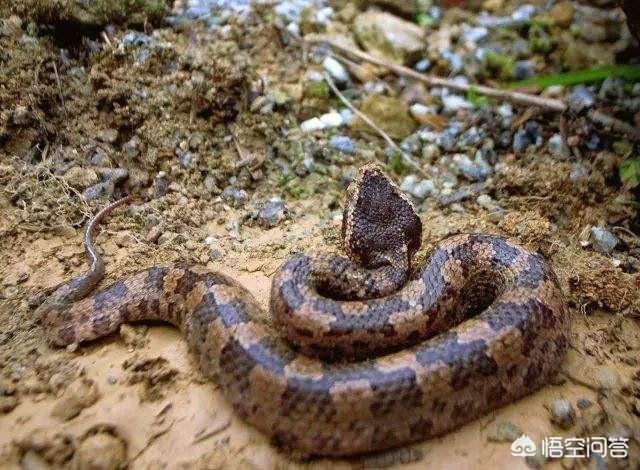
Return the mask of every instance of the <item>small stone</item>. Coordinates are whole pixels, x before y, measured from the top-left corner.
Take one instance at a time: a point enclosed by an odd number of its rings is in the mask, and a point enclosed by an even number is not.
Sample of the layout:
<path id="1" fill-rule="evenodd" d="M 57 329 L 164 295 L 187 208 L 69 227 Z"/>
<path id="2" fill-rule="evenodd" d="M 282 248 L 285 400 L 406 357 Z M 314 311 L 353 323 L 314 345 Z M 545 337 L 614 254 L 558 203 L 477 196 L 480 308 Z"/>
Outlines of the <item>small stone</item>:
<path id="1" fill-rule="evenodd" d="M 442 101 L 443 107 L 445 112 L 453 113 L 463 109 L 472 109 L 474 105 L 459 95 L 454 95 L 450 94 L 442 97 Z"/>
<path id="2" fill-rule="evenodd" d="M 329 141 L 329 147 L 340 152 L 348 154 L 354 154 L 356 149 L 352 139 L 347 136 L 341 135 L 333 135 Z"/>
<path id="3" fill-rule="evenodd" d="M 562 429 L 569 429 L 574 425 L 575 419 L 575 411 L 570 401 L 566 399 L 562 398 L 556 400 L 545 406 L 550 414 L 551 421 Z"/>
<path id="4" fill-rule="evenodd" d="M 241 189 L 237 189 L 232 186 L 228 186 L 222 191 L 221 197 L 233 207 L 239 207 L 243 205 L 248 199 L 248 195 L 246 191 Z"/>
<path id="5" fill-rule="evenodd" d="M 522 430 L 516 425 L 509 421 L 504 421 L 498 423 L 492 427 L 488 434 L 487 439 L 492 442 L 512 442 L 518 438 L 523 434 Z"/>
<path id="6" fill-rule="evenodd" d="M 490 170 L 487 166 L 473 162 L 464 154 L 456 154 L 451 158 L 455 165 L 456 172 L 465 178 L 470 181 L 483 181 L 488 177 Z"/>
<path id="7" fill-rule="evenodd" d="M 430 143 L 423 146 L 422 151 L 422 157 L 428 162 L 433 163 L 436 159 L 440 157 L 441 153 L 437 144 Z"/>
<path id="8" fill-rule="evenodd" d="M 335 111 L 331 111 L 331 112 L 321 115 L 319 119 L 323 124 L 325 128 L 329 128 L 338 127 L 344 124 L 343 117 L 339 112 Z"/>
<path id="9" fill-rule="evenodd" d="M 608 254 L 612 252 L 617 246 L 619 242 L 618 238 L 610 231 L 605 227 L 601 226 L 591 227 L 591 236 L 595 250 L 599 252 L 604 254 Z"/>
<path id="10" fill-rule="evenodd" d="M 430 60 L 426 59 L 422 59 L 414 64 L 414 69 L 419 72 L 423 73 L 427 71 L 428 71 L 432 64 Z"/>
<path id="11" fill-rule="evenodd" d="M 571 110 L 578 113 L 582 111 L 595 105 L 596 99 L 594 93 L 588 88 L 582 85 L 578 85 L 580 86 L 575 87 L 568 97 L 568 104 Z"/>
<path id="12" fill-rule="evenodd" d="M 580 162 L 576 162 L 572 164 L 570 173 L 569 178 L 572 183 L 578 183 L 582 181 L 586 180 L 589 174 L 589 170 Z"/>
<path id="13" fill-rule="evenodd" d="M 516 153 L 521 153 L 525 151 L 532 143 L 531 137 L 529 135 L 524 129 L 519 129 L 514 133 L 513 140 L 513 151 Z"/>
<path id="14" fill-rule="evenodd" d="M 533 63 L 528 60 L 524 60 L 520 61 L 516 61 L 513 67 L 513 78 L 516 80 L 524 80 L 532 77 L 535 75 L 535 71 L 533 67 Z"/>
<path id="15" fill-rule="evenodd" d="M 273 199 L 263 204 L 259 210 L 257 216 L 257 223 L 263 228 L 267 229 L 275 227 L 287 217 L 289 212 L 284 202 L 278 199 Z"/>
<path id="16" fill-rule="evenodd" d="M 72 166 L 63 176 L 63 178 L 66 183 L 73 187 L 83 189 L 95 184 L 99 181 L 98 176 L 94 170 L 89 168 L 83 168 L 79 166 Z"/>
<path id="17" fill-rule="evenodd" d="M 129 177 L 129 171 L 125 168 L 102 168 L 98 170 L 99 176 L 105 181 L 112 181 L 115 185 Z"/>
<path id="18" fill-rule="evenodd" d="M 99 393 L 97 385 L 93 380 L 85 378 L 79 378 L 68 386 L 63 395 L 55 405 L 51 413 L 52 416 L 65 421 L 69 420 L 77 416 L 85 408 L 89 407 L 95 403 L 99 397 Z"/>
<path id="19" fill-rule="evenodd" d="M 559 134 L 555 134 L 549 138 L 547 145 L 549 151 L 553 156 L 564 158 L 568 157 L 569 151 L 567 146 L 564 141 L 563 137 Z"/>
<path id="20" fill-rule="evenodd" d="M 497 109 L 498 114 L 502 119 L 502 128 L 506 129 L 510 128 L 513 118 L 513 108 L 509 103 L 501 105 Z"/>
<path id="21" fill-rule="evenodd" d="M 159 238 L 162 234 L 162 230 L 156 225 L 157 226 L 152 226 L 149 230 L 145 238 L 149 242 L 153 243 L 157 243 Z"/>
<path id="22" fill-rule="evenodd" d="M 113 144 L 117 141 L 118 137 L 118 131 L 115 129 L 106 129 L 101 131 L 100 131 L 97 136 L 98 140 L 99 140 L 106 143 Z"/>
<path id="23" fill-rule="evenodd" d="M 432 180 L 425 179 L 419 180 L 416 175 L 407 175 L 402 181 L 400 187 L 401 190 L 411 195 L 417 199 L 424 199 L 428 195 L 435 191 L 435 186 Z"/>
<path id="24" fill-rule="evenodd" d="M 305 121 L 300 124 L 300 128 L 303 132 L 308 133 L 324 129 L 325 127 L 324 123 L 317 117 L 315 117 Z"/>
<path id="25" fill-rule="evenodd" d="M 118 437 L 106 432 L 102 432 L 97 434 L 89 436 L 79 445 L 77 459 L 79 470 L 116 470 L 125 467 L 127 457 L 126 444 Z"/>
<path id="26" fill-rule="evenodd" d="M 425 48 L 423 29 L 414 23 L 406 21 L 389 13 L 371 9 L 356 16 L 353 23 L 353 29 L 358 41 L 367 51 L 382 56 L 399 63 L 409 63 L 417 59 Z"/>
<path id="27" fill-rule="evenodd" d="M 462 71 L 464 67 L 464 60 L 460 55 L 453 52 L 447 49 L 440 52 L 442 58 L 448 63 L 451 74 L 456 74 Z"/>
<path id="28" fill-rule="evenodd" d="M 128 157 L 133 158 L 139 155 L 141 146 L 141 141 L 138 136 L 134 136 L 123 145 L 123 150 Z"/>
<path id="29" fill-rule="evenodd" d="M 83 191 L 82 196 L 87 200 L 91 200 L 103 198 L 106 199 L 110 199 L 112 196 L 115 189 L 115 184 L 111 181 L 106 181 L 94 185 L 89 187 Z"/>
<path id="30" fill-rule="evenodd" d="M 622 98 L 624 95 L 623 83 L 621 79 L 613 77 L 607 77 L 602 83 L 599 91 L 598 96 L 602 99 L 616 100 Z"/>
<path id="31" fill-rule="evenodd" d="M 348 82 L 350 78 L 347 69 L 339 62 L 331 56 L 328 56 L 323 60 L 322 65 L 323 67 L 332 78 L 339 84 L 344 84 Z"/>
<path id="32" fill-rule="evenodd" d="M 361 102 L 360 109 L 364 114 L 370 118 L 393 139 L 401 140 L 413 133 L 416 127 L 416 123 L 409 113 L 409 108 L 405 102 L 397 98 L 377 94 L 366 96 Z M 351 124 L 354 129 L 361 131 L 370 132 L 370 127 L 357 116 Z"/>

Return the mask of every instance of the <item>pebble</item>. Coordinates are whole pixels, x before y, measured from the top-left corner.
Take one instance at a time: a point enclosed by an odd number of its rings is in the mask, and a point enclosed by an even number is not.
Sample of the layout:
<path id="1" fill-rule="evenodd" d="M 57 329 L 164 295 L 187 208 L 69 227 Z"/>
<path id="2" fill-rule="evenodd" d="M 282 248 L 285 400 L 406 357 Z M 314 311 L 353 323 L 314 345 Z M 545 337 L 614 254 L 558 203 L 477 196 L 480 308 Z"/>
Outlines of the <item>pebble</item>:
<path id="1" fill-rule="evenodd" d="M 444 110 L 451 113 L 464 109 L 471 109 L 474 107 L 473 104 L 468 101 L 464 98 L 458 95 L 453 95 L 449 94 L 442 97 L 442 102 Z"/>
<path id="2" fill-rule="evenodd" d="M 596 99 L 594 93 L 588 88 L 582 85 L 578 85 L 580 86 L 575 87 L 568 97 L 567 102 L 571 110 L 578 113 L 582 111 L 595 105 Z"/>
<path id="3" fill-rule="evenodd" d="M 426 179 L 421 179 L 420 181 L 416 175 L 408 175 L 401 181 L 400 189 L 405 192 L 410 194 L 417 199 L 424 199 L 427 195 L 432 194 L 435 190 L 435 186 L 432 180 Z"/>
<path id="4" fill-rule="evenodd" d="M 331 112 L 324 114 L 320 116 L 320 120 L 326 128 L 339 127 L 344 123 L 342 116 L 339 112 L 335 111 L 331 111 Z"/>
<path id="5" fill-rule="evenodd" d="M 470 181 L 484 181 L 488 176 L 490 172 L 489 168 L 485 163 L 484 165 L 470 160 L 466 154 L 457 154 L 452 157 L 453 164 L 455 164 L 456 172 L 465 178 Z"/>
<path id="6" fill-rule="evenodd" d="M 487 28 L 483 26 L 476 26 L 474 27 L 467 24 L 462 24 L 461 31 L 461 38 L 464 42 L 477 43 L 484 39 L 488 36 L 489 32 Z"/>
<path id="7" fill-rule="evenodd" d="M 441 154 L 440 149 L 437 144 L 429 143 L 424 145 L 422 149 L 422 156 L 426 161 L 430 162 L 434 162 L 438 158 L 439 158 Z"/>
<path id="8" fill-rule="evenodd" d="M 129 177 L 129 171 L 125 168 L 102 168 L 98 170 L 98 173 L 103 180 L 108 180 L 116 184 L 120 182 Z"/>
<path id="9" fill-rule="evenodd" d="M 83 168 L 79 166 L 72 166 L 63 176 L 64 181 L 71 186 L 74 187 L 83 189 L 95 184 L 99 181 L 97 173 L 93 169 L 87 168 Z"/>
<path id="10" fill-rule="evenodd" d="M 83 191 L 82 196 L 87 200 L 93 200 L 101 198 L 109 199 L 112 197 L 115 187 L 113 181 L 105 181 L 89 187 Z"/>
<path id="11" fill-rule="evenodd" d="M 267 229 L 275 227 L 287 217 L 289 212 L 285 204 L 282 200 L 273 198 L 262 205 L 257 214 L 257 223 L 263 228 Z"/>
<path id="12" fill-rule="evenodd" d="M 524 80 L 533 77 L 535 73 L 532 62 L 528 60 L 524 60 L 522 61 L 516 61 L 514 65 L 513 72 L 513 78 L 517 80 Z"/>
<path id="13" fill-rule="evenodd" d="M 547 143 L 547 147 L 550 153 L 555 156 L 564 158 L 568 156 L 568 149 L 564 141 L 563 137 L 559 134 L 555 134 L 550 137 Z"/>
<path id="14" fill-rule="evenodd" d="M 441 53 L 441 57 L 449 64 L 450 72 L 456 74 L 454 73 L 458 73 L 463 70 L 464 65 L 464 61 L 461 56 L 449 50 L 442 50 Z"/>
<path id="15" fill-rule="evenodd" d="M 427 71 L 431 67 L 432 63 L 430 60 L 426 59 L 422 59 L 414 64 L 414 69 L 419 72 L 423 73 Z"/>
<path id="16" fill-rule="evenodd" d="M 598 95 L 602 99 L 608 99 L 613 100 L 622 98 L 624 96 L 623 83 L 621 79 L 613 77 L 607 77 L 602 83 Z"/>
<path id="17" fill-rule="evenodd" d="M 604 254 L 608 254 L 612 252 L 617 246 L 619 242 L 618 238 L 610 231 L 605 227 L 601 226 L 591 227 L 591 236 L 593 244 L 594 249 L 599 252 Z"/>
<path id="18" fill-rule="evenodd" d="M 581 162 L 576 162 L 572 164 L 569 176 L 570 181 L 574 183 L 578 183 L 587 179 L 589 172 L 588 168 L 583 165 Z"/>
<path id="19" fill-rule="evenodd" d="M 509 421 L 504 421 L 498 423 L 490 429 L 488 434 L 487 439 L 492 442 L 512 442 L 523 434 L 522 430 L 516 425 Z"/>
<path id="20" fill-rule="evenodd" d="M 102 432 L 85 438 L 79 446 L 78 450 L 77 461 L 79 470 L 116 470 L 125 467 L 127 456 L 126 446 L 122 439 L 107 432 Z"/>
<path id="21" fill-rule="evenodd" d="M 157 241 L 158 245 L 163 245 L 171 243 L 172 241 L 178 237 L 178 234 L 174 232 L 170 231 L 165 231 L 158 237 Z"/>
<path id="22" fill-rule="evenodd" d="M 108 129 L 105 129 L 100 131 L 97 136 L 98 140 L 102 141 L 103 142 L 112 144 L 115 143 L 118 138 L 118 131 L 115 129 L 110 129 L 112 128 Z"/>
<path id="23" fill-rule="evenodd" d="M 323 60 L 322 65 L 323 67 L 332 78 L 339 84 L 343 84 L 348 83 L 350 78 L 347 69 L 338 61 L 330 56 L 328 56 Z"/>
<path id="24" fill-rule="evenodd" d="M 553 423 L 563 429 L 569 429 L 575 424 L 575 410 L 570 401 L 564 398 L 561 398 L 556 400 L 545 406 L 550 414 L 550 418 Z"/>
<path id="25" fill-rule="evenodd" d="M 506 129 L 510 128 L 513 118 L 513 109 L 512 105 L 507 103 L 502 105 L 497 108 L 498 115 L 502 118 L 502 128 Z"/>
<path id="26" fill-rule="evenodd" d="M 246 191 L 242 189 L 238 189 L 230 185 L 225 188 L 220 196 L 233 207 L 239 207 L 243 205 L 247 201 L 248 195 Z"/>
<path id="27" fill-rule="evenodd" d="M 341 135 L 333 135 L 329 141 L 329 147 L 335 150 L 348 154 L 354 154 L 356 149 L 353 140 L 347 136 Z"/>

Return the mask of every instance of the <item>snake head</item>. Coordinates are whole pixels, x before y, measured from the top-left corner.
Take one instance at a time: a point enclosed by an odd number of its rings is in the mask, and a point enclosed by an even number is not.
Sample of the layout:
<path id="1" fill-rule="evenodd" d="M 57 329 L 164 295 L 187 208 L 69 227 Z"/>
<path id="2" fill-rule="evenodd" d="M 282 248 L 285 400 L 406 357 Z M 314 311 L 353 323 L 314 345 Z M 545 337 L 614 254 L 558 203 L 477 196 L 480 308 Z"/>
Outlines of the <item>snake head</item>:
<path id="1" fill-rule="evenodd" d="M 397 186 L 386 176 L 378 165 L 368 164 L 360 168 L 357 176 L 348 188 L 343 213 L 342 234 L 345 251 L 352 260 L 367 268 L 376 268 L 386 264 L 399 264 L 408 269 L 411 259 L 421 245 L 422 224 L 411 202 L 402 194 Z"/>

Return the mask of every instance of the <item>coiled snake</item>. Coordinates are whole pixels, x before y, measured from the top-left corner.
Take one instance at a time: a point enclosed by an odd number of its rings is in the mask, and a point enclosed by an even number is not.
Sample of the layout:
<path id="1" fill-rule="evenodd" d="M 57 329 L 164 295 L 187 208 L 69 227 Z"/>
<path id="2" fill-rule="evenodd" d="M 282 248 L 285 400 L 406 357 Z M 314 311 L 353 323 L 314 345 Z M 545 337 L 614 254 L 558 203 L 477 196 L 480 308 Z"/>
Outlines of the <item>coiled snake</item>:
<path id="1" fill-rule="evenodd" d="M 342 230 L 346 258 L 326 253 L 303 253 L 292 257 L 279 268 L 272 281 L 270 304 L 272 315 L 283 336 L 273 327 L 257 320 L 260 308 L 249 292 L 227 276 L 183 266 L 152 267 L 118 281 L 86 299 L 103 275 L 103 265 L 90 240 L 93 227 L 122 200 L 100 211 L 87 227 L 86 250 L 92 262 L 89 271 L 61 286 L 40 308 L 52 344 L 65 345 L 92 340 L 114 332 L 123 321 L 163 320 L 180 327 L 203 372 L 217 382 L 237 413 L 283 447 L 313 455 L 341 456 L 383 449 L 439 435 L 531 392 L 548 383 L 557 371 L 568 344 L 569 320 L 556 277 L 544 259 L 496 235 L 468 234 L 449 237 L 435 248 L 428 262 L 411 277 L 411 261 L 421 242 L 422 225 L 411 204 L 376 165 L 364 165 L 347 191 Z"/>

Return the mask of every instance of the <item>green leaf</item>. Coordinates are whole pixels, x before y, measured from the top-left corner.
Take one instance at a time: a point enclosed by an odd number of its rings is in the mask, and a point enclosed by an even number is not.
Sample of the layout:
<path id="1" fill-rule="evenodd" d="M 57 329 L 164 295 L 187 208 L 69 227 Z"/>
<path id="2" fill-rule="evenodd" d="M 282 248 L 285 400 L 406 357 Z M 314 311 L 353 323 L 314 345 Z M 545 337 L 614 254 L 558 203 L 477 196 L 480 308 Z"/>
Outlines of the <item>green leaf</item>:
<path id="1" fill-rule="evenodd" d="M 485 96 L 479 95 L 477 92 L 475 87 L 471 86 L 468 91 L 466 95 L 466 100 L 473 104 L 476 107 L 481 107 L 485 106 L 489 104 L 489 99 Z"/>
<path id="2" fill-rule="evenodd" d="M 406 165 L 403 158 L 402 154 L 398 151 L 394 151 L 388 158 L 387 167 L 397 174 L 402 174 L 406 169 Z"/>
<path id="3" fill-rule="evenodd" d="M 615 66 L 609 66 L 586 69 L 557 74 L 542 76 L 510 83 L 506 86 L 510 88 L 533 86 L 544 88 L 551 86 L 560 85 L 566 86 L 601 81 L 609 77 L 617 77 L 629 80 L 640 81 L 640 66 L 630 65 L 619 65 Z"/>
<path id="4" fill-rule="evenodd" d="M 640 185 L 640 158 L 636 158 L 632 159 L 628 159 L 622 162 L 619 167 L 619 174 L 622 182 L 632 188 L 634 188 Z"/>

